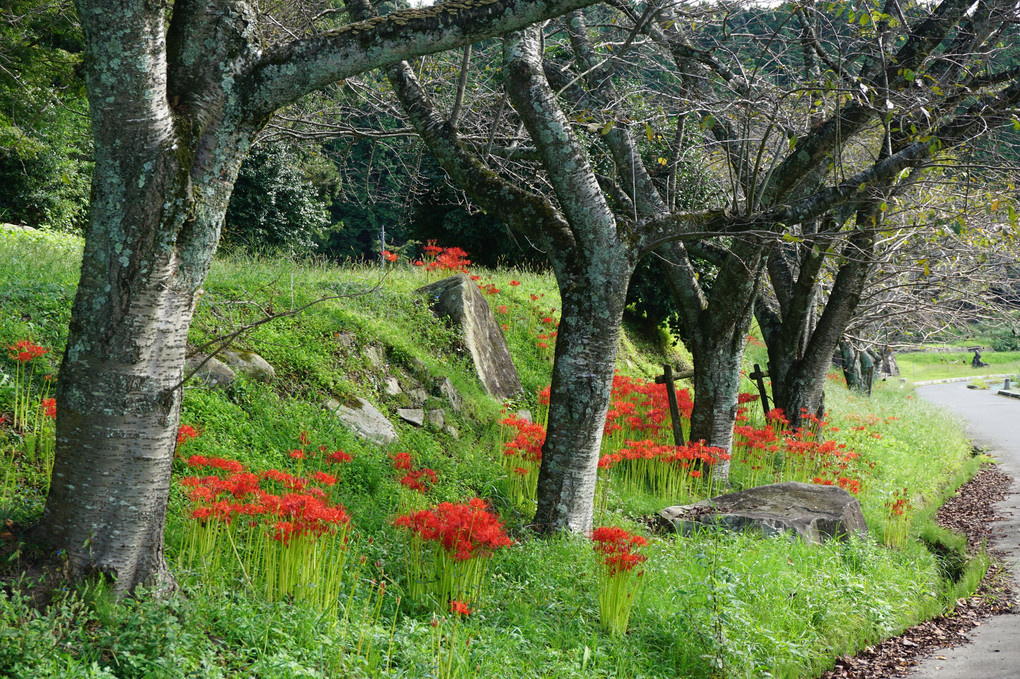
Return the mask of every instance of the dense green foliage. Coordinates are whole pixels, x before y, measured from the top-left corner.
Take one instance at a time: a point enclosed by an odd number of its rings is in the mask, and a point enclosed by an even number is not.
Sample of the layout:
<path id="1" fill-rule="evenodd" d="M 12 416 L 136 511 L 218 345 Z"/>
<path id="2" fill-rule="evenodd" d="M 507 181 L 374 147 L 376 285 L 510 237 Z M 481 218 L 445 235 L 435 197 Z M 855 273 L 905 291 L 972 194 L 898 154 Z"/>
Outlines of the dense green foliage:
<path id="1" fill-rule="evenodd" d="M 253 149 L 240 168 L 225 218 L 222 241 L 225 246 L 240 246 L 253 251 L 274 251 L 286 253 L 299 253 L 314 250 L 323 237 L 329 222 L 327 202 L 317 195 L 309 178 L 302 174 L 298 157 L 284 145 L 259 145 Z"/>
<path id="2" fill-rule="evenodd" d="M 46 0 L 16 0 L 5 4 L 0 22 L 0 221 L 38 226 L 47 225 L 66 230 L 80 229 L 83 225 L 89 198 L 91 140 L 89 132 L 88 109 L 81 72 L 83 40 L 69 3 Z"/>
<path id="3" fill-rule="evenodd" d="M 422 271 L 399 263 L 383 281 L 379 267 L 340 268 L 237 256 L 215 262 L 191 337 L 196 345 L 259 317 L 258 307 L 280 312 L 326 296 L 357 293 L 260 326 L 240 339 L 240 347 L 256 350 L 277 367 L 277 379 L 268 384 L 244 379 L 228 391 L 186 387 L 183 422 L 200 431 L 177 458 L 167 537 L 168 558 L 177 565 L 190 521 L 182 477 L 189 474 L 187 455 L 226 456 L 257 470 L 286 467 L 303 431 L 312 443 L 348 451 L 355 458 L 343 469 L 338 489 L 356 528 L 351 550 L 364 557 L 336 614 L 324 615 L 292 602 L 269 603 L 249 589 L 229 546 L 217 567 L 175 568 L 183 592 L 164 601 L 142 592 L 116 605 L 98 584 L 49 593 L 49 604 L 37 606 L 12 585 L 0 595 L 0 674 L 12 677 L 226 677 L 427 676 L 436 673 L 435 638 L 456 649 L 453 664 L 460 676 L 555 677 L 762 677 L 806 677 L 831 665 L 833 658 L 873 642 L 937 612 L 966 591 L 942 577 L 951 570 L 924 546 L 934 538 L 927 519 L 946 492 L 977 467 L 957 423 L 898 388 L 880 388 L 871 400 L 852 395 L 833 381 L 827 401 L 840 434 L 872 469 L 860 497 L 873 536 L 814 548 L 784 539 L 704 534 L 685 538 L 651 535 L 645 579 L 626 638 L 618 639 L 600 631 L 594 582 L 595 554 L 585 538 L 535 539 L 525 528 L 532 510 L 509 496 L 498 443 L 501 404 L 484 393 L 450 329 L 409 293 L 425 281 Z M 407 499 L 390 464 L 395 451 L 406 451 L 439 475 L 429 501 L 484 497 L 501 514 L 517 544 L 494 556 L 486 597 L 449 640 L 455 623 L 404 597 L 403 537 L 391 521 Z M 51 235 L 0 233 L 0 345 L 27 338 L 53 349 L 35 375 L 54 369 L 61 350 L 80 242 Z M 406 393 L 386 395 L 385 374 L 428 390 L 427 408 L 443 407 L 450 430 L 399 425 L 401 441 L 383 450 L 356 437 L 318 404 L 326 397 L 362 396 L 387 411 L 410 404 Z M 527 315 L 508 320 L 507 338 L 527 392 L 518 405 L 537 409 L 536 391 L 549 381 L 549 353 L 537 346 Z M 493 304 L 535 304 L 546 314 L 557 306 L 552 279 L 523 271 L 477 271 L 484 283 L 498 287 Z M 612 491 L 597 512 L 597 523 L 646 533 L 645 518 L 662 506 L 657 497 Z M 654 341 L 633 334 L 624 339 L 619 368 L 646 380 L 657 374 L 662 356 Z M 0 519 L 29 520 L 41 510 L 38 476 L 20 475 L 18 490 L 0 508 Z M 909 539 L 897 549 L 882 545 L 889 501 L 909 487 Z M 462 411 L 454 411 L 433 387 L 446 376 L 466 398 Z M 16 556 L 3 568 L 4 577 L 17 577 Z M 0 368 L 9 375 L 14 363 L 3 353 Z M 9 392 L 0 390 L 0 412 L 7 410 Z M 40 277 L 50 286 L 30 295 Z M 761 360 L 756 342 L 749 360 Z M 383 369 L 370 355 L 383 356 Z"/>

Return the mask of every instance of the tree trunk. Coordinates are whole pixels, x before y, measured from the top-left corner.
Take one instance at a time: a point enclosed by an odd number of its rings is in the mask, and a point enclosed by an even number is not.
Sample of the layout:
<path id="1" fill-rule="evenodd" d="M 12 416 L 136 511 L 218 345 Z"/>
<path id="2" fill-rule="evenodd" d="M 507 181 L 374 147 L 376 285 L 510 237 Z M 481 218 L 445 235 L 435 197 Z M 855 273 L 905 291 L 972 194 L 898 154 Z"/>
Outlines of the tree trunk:
<path id="1" fill-rule="evenodd" d="M 743 356 L 761 278 L 765 248 L 761 242 L 737 239 L 719 265 L 713 286 L 705 296 L 682 245 L 674 244 L 660 248 L 663 258 L 663 270 L 672 295 L 680 310 L 682 323 L 694 363 L 694 397 L 690 436 L 691 441 L 703 440 L 709 445 L 721 448 L 728 454 L 732 448 L 733 428 L 735 424 Z M 713 471 L 716 481 L 723 485 L 729 483 L 729 461 L 719 461 Z"/>
<path id="2" fill-rule="evenodd" d="M 601 275 L 591 276 L 568 289 L 561 289 L 562 307 L 551 386 L 548 433 L 543 450 L 538 485 L 538 504 L 533 523 L 540 532 L 563 530 L 586 533 L 591 531 L 598 463 L 606 416 L 609 406 L 622 318 L 627 289 L 633 266 L 624 259 L 621 263 L 608 261 Z"/>

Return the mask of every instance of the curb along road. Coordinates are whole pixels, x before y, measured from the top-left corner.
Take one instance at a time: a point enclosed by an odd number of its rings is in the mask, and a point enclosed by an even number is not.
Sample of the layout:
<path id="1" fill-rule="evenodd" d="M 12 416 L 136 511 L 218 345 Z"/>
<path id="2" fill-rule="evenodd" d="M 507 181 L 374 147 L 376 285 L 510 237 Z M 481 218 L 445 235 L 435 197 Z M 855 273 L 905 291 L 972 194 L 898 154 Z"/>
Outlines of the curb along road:
<path id="1" fill-rule="evenodd" d="M 1020 403 L 1000 396 L 994 391 L 969 390 L 962 383 L 945 383 L 921 387 L 917 390 L 918 396 L 944 407 L 966 421 L 968 435 L 974 444 L 981 447 L 999 462 L 1000 468 L 1014 479 L 1014 484 L 1005 500 L 998 506 L 1005 520 L 996 524 L 994 546 L 1006 555 L 1005 560 L 1015 582 L 1020 568 L 1020 501 L 1016 479 L 1020 478 Z M 968 644 L 938 651 L 935 657 L 927 658 L 909 675 L 910 679 L 1015 679 L 1020 676 L 1020 615 L 1010 614 L 992 617 L 968 635 Z"/>

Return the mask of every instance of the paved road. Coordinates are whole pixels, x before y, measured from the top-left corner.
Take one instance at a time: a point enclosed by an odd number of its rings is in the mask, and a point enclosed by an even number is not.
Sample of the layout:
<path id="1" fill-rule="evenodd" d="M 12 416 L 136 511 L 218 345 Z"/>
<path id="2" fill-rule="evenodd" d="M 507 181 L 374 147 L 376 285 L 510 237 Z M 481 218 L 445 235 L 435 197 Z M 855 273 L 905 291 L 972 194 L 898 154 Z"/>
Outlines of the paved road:
<path id="1" fill-rule="evenodd" d="M 917 392 L 921 397 L 945 407 L 966 420 L 969 438 L 977 445 L 984 447 L 1000 464 L 1002 469 L 1015 479 L 1020 479 L 1020 400 L 999 396 L 992 390 L 987 391 L 969 390 L 964 382 L 920 387 Z M 991 617 L 968 635 L 971 643 L 951 649 L 943 649 L 931 657 L 923 662 L 909 675 L 911 679 L 1020 679 L 1020 614 Z M 1011 493 L 999 506 L 1007 520 L 995 524 L 996 547 L 1004 551 L 1015 580 L 1020 571 L 1020 495 L 1015 481 Z"/>

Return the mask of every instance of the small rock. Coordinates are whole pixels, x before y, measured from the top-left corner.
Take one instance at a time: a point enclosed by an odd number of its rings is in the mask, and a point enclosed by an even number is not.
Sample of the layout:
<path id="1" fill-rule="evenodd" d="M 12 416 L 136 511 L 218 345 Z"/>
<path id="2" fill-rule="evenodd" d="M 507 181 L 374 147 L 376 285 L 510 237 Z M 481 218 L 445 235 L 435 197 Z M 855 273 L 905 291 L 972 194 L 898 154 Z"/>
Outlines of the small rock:
<path id="1" fill-rule="evenodd" d="M 338 331 L 334 336 L 335 341 L 341 346 L 347 349 L 354 347 L 357 343 L 357 338 L 354 332 L 346 331 Z"/>
<path id="2" fill-rule="evenodd" d="M 530 410 L 525 409 L 521 409 L 516 412 L 517 419 L 526 421 L 527 422 L 533 422 L 533 416 Z"/>
<path id="3" fill-rule="evenodd" d="M 232 385 L 236 380 L 236 372 L 216 357 L 209 357 L 203 354 L 198 354 L 186 359 L 185 375 L 197 369 L 193 377 L 209 388 L 226 388 Z"/>
<path id="4" fill-rule="evenodd" d="M 378 345 L 370 345 L 364 349 L 364 355 L 372 366 L 374 369 L 381 371 L 385 370 L 385 356 L 383 348 Z"/>
<path id="5" fill-rule="evenodd" d="M 398 417 L 411 424 L 419 427 L 423 426 L 425 421 L 425 411 L 417 408 L 411 409 L 402 408 L 397 410 Z"/>
<path id="6" fill-rule="evenodd" d="M 330 399 L 325 402 L 323 407 L 332 412 L 346 425 L 362 438 L 381 445 L 385 445 L 397 439 L 398 435 L 391 422 L 379 411 L 367 401 L 359 397 L 351 405 L 344 405 L 334 399 Z"/>
<path id="7" fill-rule="evenodd" d="M 276 375 L 275 368 L 262 357 L 256 353 L 248 351 L 241 351 L 225 350 L 220 353 L 222 360 L 234 370 L 254 379 L 266 381 L 272 380 Z"/>
<path id="8" fill-rule="evenodd" d="M 398 395 L 403 392 L 396 377 L 391 376 L 387 378 L 384 388 L 384 391 L 387 395 L 392 396 Z"/>
<path id="9" fill-rule="evenodd" d="M 445 428 L 446 433 L 451 436 L 454 440 L 459 440 L 459 433 L 457 429 L 451 425 L 450 425 Z"/>
<path id="10" fill-rule="evenodd" d="M 428 399 L 428 394 L 424 389 L 418 388 L 407 391 L 410 400 L 414 405 L 419 406 L 423 405 Z"/>
<path id="11" fill-rule="evenodd" d="M 442 409 L 432 409 L 427 412 L 426 419 L 429 425 L 437 429 L 442 429 L 445 424 L 445 416 Z"/>
<path id="12" fill-rule="evenodd" d="M 450 404 L 454 411 L 460 412 L 463 405 L 463 397 L 453 384 L 449 378 L 444 378 L 439 386 L 439 392 Z"/>

